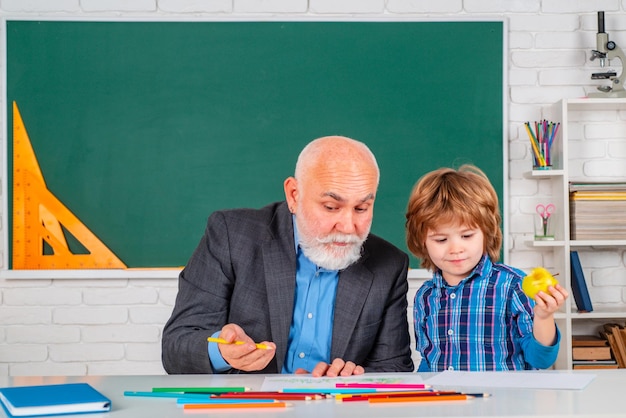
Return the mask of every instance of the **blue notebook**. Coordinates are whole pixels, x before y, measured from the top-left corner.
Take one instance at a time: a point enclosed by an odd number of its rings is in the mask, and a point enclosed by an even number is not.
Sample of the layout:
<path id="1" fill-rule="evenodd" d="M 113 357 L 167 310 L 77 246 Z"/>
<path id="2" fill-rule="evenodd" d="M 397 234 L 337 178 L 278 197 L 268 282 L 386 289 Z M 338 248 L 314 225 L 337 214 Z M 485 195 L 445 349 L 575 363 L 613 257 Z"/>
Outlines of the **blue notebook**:
<path id="1" fill-rule="evenodd" d="M 102 412 L 111 411 L 111 401 L 87 383 L 71 383 L 67 384 L 41 385 L 37 386 L 21 386 L 0 388 L 0 400 L 4 408 L 11 416 L 18 417 L 83 413 Z"/>
<path id="2" fill-rule="evenodd" d="M 571 283 L 572 291 L 577 308 L 579 312 L 589 312 L 593 311 L 592 303 L 590 298 L 583 271 L 577 251 L 571 251 L 570 254 L 571 276 Z"/>

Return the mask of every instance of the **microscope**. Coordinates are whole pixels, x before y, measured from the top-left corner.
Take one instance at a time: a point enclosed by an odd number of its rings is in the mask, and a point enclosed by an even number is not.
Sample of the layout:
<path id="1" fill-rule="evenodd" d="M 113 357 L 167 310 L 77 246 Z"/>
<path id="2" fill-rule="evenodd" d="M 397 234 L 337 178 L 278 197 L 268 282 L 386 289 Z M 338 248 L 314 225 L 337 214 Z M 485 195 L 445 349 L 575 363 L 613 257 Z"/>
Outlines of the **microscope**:
<path id="1" fill-rule="evenodd" d="M 601 98 L 617 98 L 626 97 L 626 90 L 624 89 L 625 73 L 623 70 L 624 65 L 626 65 L 626 56 L 622 50 L 614 41 L 609 41 L 608 35 L 604 29 L 604 11 L 599 11 L 597 16 L 598 22 L 598 32 L 596 36 L 596 50 L 592 50 L 591 61 L 599 57 L 600 65 L 604 69 L 606 60 L 617 58 L 621 61 L 622 67 L 622 71 L 618 77 L 616 71 L 610 70 L 599 73 L 593 73 L 591 79 L 611 79 L 613 86 L 601 86 L 597 87 L 599 92 L 588 94 L 588 97 Z"/>

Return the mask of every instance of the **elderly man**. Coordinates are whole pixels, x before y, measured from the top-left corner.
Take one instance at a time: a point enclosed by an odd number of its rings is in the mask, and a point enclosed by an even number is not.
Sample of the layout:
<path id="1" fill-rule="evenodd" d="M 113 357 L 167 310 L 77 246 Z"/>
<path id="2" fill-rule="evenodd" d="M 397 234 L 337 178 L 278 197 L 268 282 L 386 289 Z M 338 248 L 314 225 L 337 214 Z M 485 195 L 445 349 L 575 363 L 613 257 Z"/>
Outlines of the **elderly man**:
<path id="1" fill-rule="evenodd" d="M 374 156 L 365 144 L 346 137 L 330 136 L 314 140 L 303 149 L 296 164 L 295 175 L 284 181 L 286 201 L 274 203 L 260 209 L 237 209 L 214 212 L 209 218 L 204 236 L 179 278 L 179 291 L 172 315 L 164 329 L 162 343 L 162 362 L 167 373 L 218 373 L 241 372 L 284 373 L 310 373 L 314 376 L 346 376 L 372 372 L 404 372 L 413 370 L 407 319 L 408 255 L 370 232 L 380 172 Z M 219 338 L 223 343 L 207 342 L 209 337 Z"/>

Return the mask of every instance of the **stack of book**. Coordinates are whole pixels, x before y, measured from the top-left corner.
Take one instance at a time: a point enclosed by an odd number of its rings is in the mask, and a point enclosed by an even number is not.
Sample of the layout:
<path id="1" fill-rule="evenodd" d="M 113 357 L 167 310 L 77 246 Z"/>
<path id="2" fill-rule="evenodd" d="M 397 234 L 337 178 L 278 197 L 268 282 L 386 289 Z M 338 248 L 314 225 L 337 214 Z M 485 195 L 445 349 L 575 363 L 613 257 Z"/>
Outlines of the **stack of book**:
<path id="1" fill-rule="evenodd" d="M 614 357 L 618 365 L 618 368 L 626 368 L 626 328 L 620 324 L 612 323 L 604 324 L 603 329 L 600 333 L 602 337 L 606 338 L 608 342 Z"/>
<path id="2" fill-rule="evenodd" d="M 570 230 L 571 238 L 575 240 L 615 240 L 626 239 L 626 183 L 570 183 L 569 187 L 570 197 Z"/>
<path id="3" fill-rule="evenodd" d="M 606 338 L 592 335 L 574 335 L 572 341 L 573 369 L 615 369 L 619 366 L 613 355 L 612 348 L 609 344 Z"/>

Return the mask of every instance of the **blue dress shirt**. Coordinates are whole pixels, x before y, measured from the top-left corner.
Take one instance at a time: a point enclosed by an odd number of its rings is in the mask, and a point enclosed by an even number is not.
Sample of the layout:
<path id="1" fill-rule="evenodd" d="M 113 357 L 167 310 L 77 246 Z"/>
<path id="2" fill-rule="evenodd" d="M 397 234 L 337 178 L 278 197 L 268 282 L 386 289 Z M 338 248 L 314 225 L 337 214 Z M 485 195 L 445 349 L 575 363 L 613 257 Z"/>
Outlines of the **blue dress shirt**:
<path id="1" fill-rule="evenodd" d="M 296 244 L 295 250 L 297 255 L 296 280 L 296 290 L 293 316 L 288 341 L 288 347 L 282 373 L 294 373 L 299 367 L 310 372 L 320 361 L 331 363 L 330 357 L 334 312 L 334 305 L 339 275 L 338 270 L 328 270 L 318 267 L 306 257 L 298 244 L 298 234 L 294 216 L 294 240 Z M 230 369 L 230 365 L 222 358 L 217 343 L 208 343 L 208 354 L 212 365 L 215 372 L 224 372 Z M 222 330 L 218 330 L 212 336 L 217 337 Z"/>
<path id="2" fill-rule="evenodd" d="M 297 255 L 296 290 L 294 310 L 288 341 L 288 347 L 282 373 L 294 373 L 298 368 L 302 368 L 310 372 L 321 361 L 330 363 L 330 352 L 335 299 L 338 280 L 338 271 L 322 269 L 309 260 L 298 246 Z"/>

